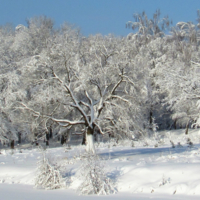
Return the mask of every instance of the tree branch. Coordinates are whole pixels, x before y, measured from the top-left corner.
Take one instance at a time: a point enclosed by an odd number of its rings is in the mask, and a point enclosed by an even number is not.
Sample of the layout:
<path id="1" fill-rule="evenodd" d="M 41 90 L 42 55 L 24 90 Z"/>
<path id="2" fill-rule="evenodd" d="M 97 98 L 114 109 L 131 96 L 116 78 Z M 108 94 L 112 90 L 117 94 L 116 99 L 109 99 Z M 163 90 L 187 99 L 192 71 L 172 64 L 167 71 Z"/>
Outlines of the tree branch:
<path id="1" fill-rule="evenodd" d="M 90 82 L 95 85 L 97 86 L 100 96 L 102 97 L 102 92 L 100 86 L 97 81 L 91 79 Z"/>
<path id="2" fill-rule="evenodd" d="M 82 116 L 84 117 L 85 121 L 86 124 L 89 125 L 89 121 L 87 116 L 83 109 L 81 108 L 72 91 L 68 85 L 64 83 L 63 82 L 55 73 L 53 70 L 53 73 L 55 77 L 61 84 L 70 95 L 75 105 L 70 105 L 78 109 Z"/>

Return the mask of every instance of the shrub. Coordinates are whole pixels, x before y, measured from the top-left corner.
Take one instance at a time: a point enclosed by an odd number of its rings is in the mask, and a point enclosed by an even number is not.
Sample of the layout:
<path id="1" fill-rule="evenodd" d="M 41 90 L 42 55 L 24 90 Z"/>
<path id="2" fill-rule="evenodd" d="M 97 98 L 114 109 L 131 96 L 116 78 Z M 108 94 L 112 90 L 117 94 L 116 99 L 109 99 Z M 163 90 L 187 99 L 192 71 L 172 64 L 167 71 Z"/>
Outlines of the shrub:
<path id="1" fill-rule="evenodd" d="M 35 184 L 36 188 L 40 188 L 52 190 L 52 189 L 56 189 L 60 188 L 64 186 L 64 182 L 59 170 L 57 169 L 56 168 L 54 165 L 50 164 L 49 160 L 46 156 L 44 149 L 42 153 L 42 158 L 38 163 L 37 174 L 35 180 Z"/>
<path id="2" fill-rule="evenodd" d="M 82 194 L 86 195 L 91 194 L 103 195 L 107 195 L 115 193 L 116 191 L 111 181 L 106 175 L 105 171 L 102 169 L 104 169 L 104 165 L 103 163 L 98 156 L 90 153 L 87 153 L 85 157 L 86 158 L 84 163 L 82 164 L 81 169 L 81 175 L 83 179 L 83 183 L 81 185 L 78 189 L 81 193 Z"/>

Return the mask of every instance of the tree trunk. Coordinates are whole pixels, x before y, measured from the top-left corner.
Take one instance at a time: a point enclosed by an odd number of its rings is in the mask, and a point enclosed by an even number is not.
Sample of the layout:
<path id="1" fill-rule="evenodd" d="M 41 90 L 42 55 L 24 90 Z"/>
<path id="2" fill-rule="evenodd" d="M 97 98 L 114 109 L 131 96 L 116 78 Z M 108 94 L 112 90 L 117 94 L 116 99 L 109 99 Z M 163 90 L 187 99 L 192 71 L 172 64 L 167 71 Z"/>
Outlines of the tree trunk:
<path id="1" fill-rule="evenodd" d="M 35 138 L 35 142 L 34 142 L 37 147 L 39 144 L 37 138 Z"/>
<path id="2" fill-rule="evenodd" d="M 190 120 L 189 120 L 186 126 L 185 134 L 188 135 L 189 124 Z"/>
<path id="3" fill-rule="evenodd" d="M 53 136 L 53 132 L 51 127 L 50 126 L 49 134 L 49 138 L 52 138 Z"/>
<path id="4" fill-rule="evenodd" d="M 86 145 L 86 132 L 84 132 L 83 135 L 82 141 L 82 145 Z"/>
<path id="5" fill-rule="evenodd" d="M 48 133 L 46 133 L 46 146 L 49 146 L 49 142 L 50 134 Z"/>
<path id="6" fill-rule="evenodd" d="M 174 128 L 176 131 L 177 127 L 177 119 L 175 119 L 174 124 Z"/>
<path id="7" fill-rule="evenodd" d="M 149 117 L 149 121 L 150 129 L 152 132 L 153 129 L 153 125 L 152 127 L 153 122 L 153 118 L 152 105 L 150 110 Z"/>
<path id="8" fill-rule="evenodd" d="M 14 149 L 14 140 L 12 140 L 10 144 L 11 145 L 11 149 Z"/>
<path id="9" fill-rule="evenodd" d="M 21 141 L 21 134 L 22 133 L 18 132 L 18 142 L 20 145 Z"/>
<path id="10" fill-rule="evenodd" d="M 66 143 L 66 139 L 64 135 L 62 135 L 61 138 L 61 144 L 64 145 L 62 144 Z"/>
<path id="11" fill-rule="evenodd" d="M 149 120 L 150 126 L 152 125 L 153 121 L 153 113 L 151 109 L 149 116 Z"/>
<path id="12" fill-rule="evenodd" d="M 97 142 L 98 142 L 98 133 L 94 134 L 94 141 Z"/>
<path id="13" fill-rule="evenodd" d="M 91 152 L 91 153 L 95 154 L 94 139 L 94 129 L 93 129 L 89 127 L 87 128 L 86 139 L 86 150 L 87 152 Z"/>

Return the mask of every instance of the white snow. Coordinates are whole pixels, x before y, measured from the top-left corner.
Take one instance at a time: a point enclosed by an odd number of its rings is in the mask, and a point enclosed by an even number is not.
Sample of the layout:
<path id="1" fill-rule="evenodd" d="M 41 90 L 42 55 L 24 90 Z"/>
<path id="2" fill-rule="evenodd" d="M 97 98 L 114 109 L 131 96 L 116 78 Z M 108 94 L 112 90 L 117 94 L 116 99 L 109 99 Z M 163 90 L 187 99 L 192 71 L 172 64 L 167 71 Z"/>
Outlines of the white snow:
<path id="1" fill-rule="evenodd" d="M 84 158 L 85 146 L 74 146 L 70 149 L 65 147 L 53 148 L 49 148 L 45 151 L 49 159 L 58 166 L 66 182 L 66 188 L 54 190 L 43 190 L 34 188 L 34 181 L 36 173 L 37 163 L 42 157 L 40 150 L 36 148 L 17 149 L 13 150 L 7 149 L 0 149 L 0 188 L 1 198 L 7 200 L 13 199 L 17 200 L 38 199 L 58 200 L 71 199 L 136 199 L 200 199 L 200 175 L 199 171 L 200 161 L 200 152 L 199 147 L 200 135 L 199 131 L 194 129 L 189 131 L 189 135 L 184 135 L 184 130 L 180 130 L 168 132 L 161 132 L 157 133 L 157 139 L 154 140 L 146 139 L 145 142 L 139 141 L 134 141 L 134 148 L 133 142 L 127 141 L 122 142 L 116 146 L 114 142 L 96 144 L 96 152 L 102 159 L 106 167 L 105 168 L 107 175 L 114 183 L 117 193 L 112 195 L 104 196 L 97 196 L 93 195 L 85 196 L 81 195 L 77 190 L 82 182 L 79 171 L 82 163 L 84 162 Z M 187 143 L 187 138 L 190 138 L 193 143 L 190 147 Z M 171 147 L 170 139 L 175 144 L 175 148 Z M 143 145 L 148 143 L 148 147 Z M 158 147 L 154 147 L 157 143 Z"/>

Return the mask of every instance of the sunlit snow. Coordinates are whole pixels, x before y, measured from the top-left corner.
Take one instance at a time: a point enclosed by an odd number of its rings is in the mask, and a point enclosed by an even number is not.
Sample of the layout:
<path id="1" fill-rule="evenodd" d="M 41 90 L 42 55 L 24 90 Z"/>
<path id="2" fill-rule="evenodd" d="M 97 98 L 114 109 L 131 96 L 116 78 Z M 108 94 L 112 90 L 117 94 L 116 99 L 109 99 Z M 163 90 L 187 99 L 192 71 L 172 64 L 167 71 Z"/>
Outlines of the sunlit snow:
<path id="1" fill-rule="evenodd" d="M 6 149 L 1 149 L 0 160 L 0 192 L 3 199 L 11 200 L 14 196 L 15 200 L 36 199 L 66 199 L 66 197 L 72 199 L 96 199 L 100 198 L 109 199 L 171 199 L 198 199 L 200 196 L 200 175 L 199 171 L 200 157 L 199 144 L 200 134 L 198 129 L 191 129 L 188 136 L 184 135 L 184 130 L 159 132 L 159 139 L 142 141 L 122 141 L 119 145 L 112 141 L 104 143 L 96 143 L 96 152 L 105 164 L 105 170 L 107 175 L 114 183 L 117 193 L 112 195 L 104 196 L 97 196 L 93 195 L 85 196 L 81 195 L 77 190 L 82 182 L 79 171 L 81 165 L 84 161 L 85 146 L 72 146 L 69 149 L 68 146 L 49 148 L 46 150 L 46 154 L 49 159 L 58 166 L 66 183 L 64 188 L 51 191 L 40 189 L 36 189 L 34 185 L 34 180 L 36 173 L 37 163 L 41 158 L 41 150 L 31 146 L 24 148 L 20 146 L 14 150 Z M 194 143 L 191 145 L 187 144 L 188 138 Z M 173 141 L 175 148 L 172 148 L 171 141 Z"/>

